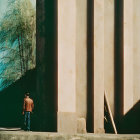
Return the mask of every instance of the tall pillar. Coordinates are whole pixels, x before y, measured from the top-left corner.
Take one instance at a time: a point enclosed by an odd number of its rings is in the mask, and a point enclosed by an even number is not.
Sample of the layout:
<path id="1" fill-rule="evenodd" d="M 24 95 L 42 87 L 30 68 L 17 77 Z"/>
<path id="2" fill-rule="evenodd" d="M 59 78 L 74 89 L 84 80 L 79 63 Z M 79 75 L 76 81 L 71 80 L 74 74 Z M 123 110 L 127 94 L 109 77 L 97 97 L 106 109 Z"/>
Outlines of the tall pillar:
<path id="1" fill-rule="evenodd" d="M 104 70 L 105 89 L 108 99 L 113 116 L 114 116 L 114 94 L 115 96 L 114 91 L 115 91 L 114 88 L 115 88 L 114 85 L 115 84 L 114 81 L 114 73 L 115 75 L 114 68 L 114 16 L 115 18 L 114 12 L 115 0 L 106 0 L 105 5 L 105 10 L 104 8 L 105 14 L 104 12 L 105 17 L 104 24 L 105 29 L 104 30 L 105 34 L 104 41 L 104 61 L 105 65 L 104 66 Z"/>
<path id="2" fill-rule="evenodd" d="M 76 133 L 77 129 L 77 125 L 76 106 L 76 0 L 59 0 L 58 5 L 58 109 L 57 120 L 58 120 L 57 124 L 57 128 L 58 132 L 69 133 Z"/>
<path id="3" fill-rule="evenodd" d="M 103 133 L 104 131 L 104 0 L 94 0 L 94 14 L 93 12 L 94 18 L 94 40 L 93 38 L 94 43 L 94 47 L 93 56 L 94 54 L 93 61 L 93 74 L 94 72 L 93 81 L 93 110 L 94 110 L 93 114 L 94 122 L 93 120 L 93 125 L 94 133 Z"/>
<path id="4" fill-rule="evenodd" d="M 123 55 L 124 59 L 123 66 L 123 84 L 123 115 L 125 115 L 133 105 L 133 0 L 124 0 L 124 13 L 123 18 L 124 16 L 123 23 L 123 41 Z"/>
<path id="5" fill-rule="evenodd" d="M 76 0 L 76 107 L 77 117 L 84 118 L 86 119 L 87 107 L 87 0 Z"/>
<path id="6" fill-rule="evenodd" d="M 36 59 L 37 79 L 37 89 L 35 103 L 35 111 L 36 111 L 35 115 L 37 115 L 36 119 L 37 118 L 36 122 L 37 124 L 36 128 L 40 131 L 56 131 L 57 119 L 56 120 L 57 114 L 56 116 L 57 110 L 57 0 L 37 0 L 37 29 L 36 27 L 37 33 L 37 37 L 36 42 L 37 46 L 36 51 Z"/>
<path id="7" fill-rule="evenodd" d="M 139 87 L 140 83 L 140 38 L 139 40 L 140 34 L 140 10 L 139 5 L 140 7 L 140 1 L 138 0 L 134 0 L 133 7 L 134 7 L 133 11 L 134 9 L 134 15 L 133 19 L 134 23 L 133 28 L 134 26 L 133 37 L 134 41 L 132 42 L 134 42 L 133 53 L 136 55 L 133 55 L 134 62 L 133 63 L 133 73 L 134 77 L 133 77 L 134 93 L 134 104 L 136 104 L 140 99 L 140 95 L 139 90 L 140 92 L 140 85 Z"/>

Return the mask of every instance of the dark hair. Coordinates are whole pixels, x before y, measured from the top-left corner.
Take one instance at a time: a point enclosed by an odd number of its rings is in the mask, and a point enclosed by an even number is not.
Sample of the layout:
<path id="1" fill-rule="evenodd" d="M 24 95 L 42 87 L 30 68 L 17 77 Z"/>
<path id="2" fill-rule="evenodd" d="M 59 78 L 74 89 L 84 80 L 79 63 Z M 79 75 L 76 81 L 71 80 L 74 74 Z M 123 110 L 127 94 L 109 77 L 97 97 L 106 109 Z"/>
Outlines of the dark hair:
<path id="1" fill-rule="evenodd" d="M 29 96 L 30 94 L 28 92 L 24 95 Z"/>

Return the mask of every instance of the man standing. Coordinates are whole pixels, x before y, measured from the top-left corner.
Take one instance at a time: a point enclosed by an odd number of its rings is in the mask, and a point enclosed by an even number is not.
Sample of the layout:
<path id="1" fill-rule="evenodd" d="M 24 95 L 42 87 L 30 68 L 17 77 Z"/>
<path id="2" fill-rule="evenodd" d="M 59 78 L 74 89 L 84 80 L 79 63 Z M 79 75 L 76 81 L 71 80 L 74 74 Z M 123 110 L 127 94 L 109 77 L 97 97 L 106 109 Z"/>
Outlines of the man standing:
<path id="1" fill-rule="evenodd" d="M 23 107 L 23 114 L 25 117 L 24 123 L 25 125 L 25 129 L 26 131 L 30 131 L 30 115 L 32 111 L 34 108 L 34 104 L 32 99 L 30 98 L 29 97 L 29 93 L 26 93 L 25 95 Z"/>

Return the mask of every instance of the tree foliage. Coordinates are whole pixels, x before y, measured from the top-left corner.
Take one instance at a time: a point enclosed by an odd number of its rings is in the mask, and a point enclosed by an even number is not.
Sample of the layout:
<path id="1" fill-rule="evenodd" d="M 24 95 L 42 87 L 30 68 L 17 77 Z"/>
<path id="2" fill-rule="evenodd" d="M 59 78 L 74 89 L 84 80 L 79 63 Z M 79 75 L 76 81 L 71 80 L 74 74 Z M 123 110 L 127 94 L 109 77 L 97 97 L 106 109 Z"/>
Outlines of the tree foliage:
<path id="1" fill-rule="evenodd" d="M 3 17 L 0 22 L 0 51 L 1 59 L 0 63 L 1 63 L 0 67 L 1 71 L 0 73 L 0 77 L 2 81 L 1 88 L 3 88 L 7 86 L 21 77 L 26 71 L 35 67 L 35 53 L 36 47 L 35 49 L 36 43 L 36 12 L 31 3 L 30 0 L 9 0 L 8 3 L 8 8 L 4 16 Z"/>

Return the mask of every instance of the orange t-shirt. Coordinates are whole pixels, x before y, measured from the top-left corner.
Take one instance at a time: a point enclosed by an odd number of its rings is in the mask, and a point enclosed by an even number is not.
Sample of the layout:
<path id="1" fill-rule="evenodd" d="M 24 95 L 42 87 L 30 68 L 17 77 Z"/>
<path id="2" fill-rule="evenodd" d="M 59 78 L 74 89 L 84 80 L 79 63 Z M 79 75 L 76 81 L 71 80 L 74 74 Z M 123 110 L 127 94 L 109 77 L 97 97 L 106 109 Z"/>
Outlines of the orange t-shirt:
<path id="1" fill-rule="evenodd" d="M 26 111 L 32 112 L 32 111 L 34 107 L 34 105 L 33 100 L 28 97 L 23 99 L 25 100 L 24 101 L 23 110 Z"/>

